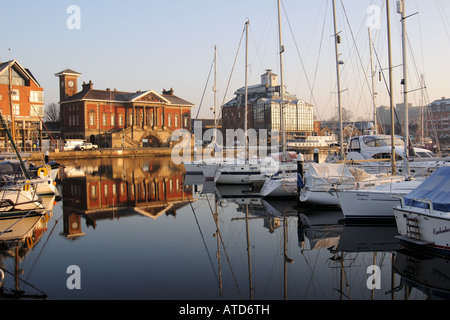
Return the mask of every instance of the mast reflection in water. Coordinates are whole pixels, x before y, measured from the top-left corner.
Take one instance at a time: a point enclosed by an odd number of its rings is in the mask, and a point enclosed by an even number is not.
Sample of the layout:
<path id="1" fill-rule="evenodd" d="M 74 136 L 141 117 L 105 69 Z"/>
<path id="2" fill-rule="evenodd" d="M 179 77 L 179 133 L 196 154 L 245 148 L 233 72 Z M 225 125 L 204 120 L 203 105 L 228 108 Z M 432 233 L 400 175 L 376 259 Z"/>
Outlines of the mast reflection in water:
<path id="1" fill-rule="evenodd" d="M 447 260 L 431 261 L 438 258 L 410 256 L 395 239 L 395 229 L 390 226 L 352 226 L 342 224 L 342 212 L 297 207 L 296 199 L 278 201 L 259 197 L 256 190 L 244 186 L 236 187 L 218 186 L 205 182 L 202 176 L 186 176 L 182 167 L 174 165 L 169 158 L 143 159 L 121 159 L 81 160 L 66 163 L 59 187 L 63 199 L 54 205 L 51 216 L 37 222 L 14 240 L 1 238 L 1 267 L 5 275 L 2 291 L 2 298 L 75 299 L 227 300 L 273 299 L 278 300 L 360 300 L 423 299 L 445 296 L 450 290 L 447 282 L 429 278 L 448 275 Z M 378 265 L 381 272 L 380 289 L 367 288 L 368 277 L 367 268 L 372 265 Z M 80 289 L 68 289 L 67 282 L 69 277 L 68 268 L 75 265 L 80 269 Z M 408 270 L 411 264 L 418 266 L 421 273 L 412 275 Z M 434 288 L 423 289 L 427 283 L 440 283 L 438 294 Z"/>

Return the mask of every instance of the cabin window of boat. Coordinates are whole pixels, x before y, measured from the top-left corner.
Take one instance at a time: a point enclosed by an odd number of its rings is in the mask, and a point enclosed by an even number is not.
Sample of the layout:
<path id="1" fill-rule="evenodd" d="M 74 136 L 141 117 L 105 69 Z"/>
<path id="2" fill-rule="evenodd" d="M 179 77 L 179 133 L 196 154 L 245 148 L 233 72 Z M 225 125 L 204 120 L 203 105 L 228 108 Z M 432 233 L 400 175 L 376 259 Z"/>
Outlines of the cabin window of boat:
<path id="1" fill-rule="evenodd" d="M 360 151 L 360 143 L 358 138 L 355 138 L 351 140 L 351 142 L 350 149 L 354 151 Z"/>
<path id="2" fill-rule="evenodd" d="M 377 139 L 374 137 L 370 136 L 368 137 L 364 137 L 363 140 L 366 145 L 370 147 L 377 147 L 384 146 L 385 144 L 383 140 Z"/>

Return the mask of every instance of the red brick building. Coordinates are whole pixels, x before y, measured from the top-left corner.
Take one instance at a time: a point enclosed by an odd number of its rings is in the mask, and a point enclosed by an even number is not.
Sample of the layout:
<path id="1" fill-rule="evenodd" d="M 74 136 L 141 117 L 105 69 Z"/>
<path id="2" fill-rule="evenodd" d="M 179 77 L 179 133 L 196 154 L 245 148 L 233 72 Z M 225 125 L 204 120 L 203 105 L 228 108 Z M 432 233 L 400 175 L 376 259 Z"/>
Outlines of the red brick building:
<path id="1" fill-rule="evenodd" d="M 173 89 L 167 91 L 165 90 L 160 94 L 152 90 L 131 92 L 118 91 L 115 89 L 95 90 L 91 81 L 82 84 L 82 90 L 77 93 L 77 79 L 81 74 L 69 69 L 67 69 L 56 74 L 60 79 L 61 130 L 63 139 L 83 139 L 97 144 L 102 147 L 125 148 L 169 146 L 171 135 L 174 130 L 182 128 L 191 131 L 191 109 L 193 104 L 174 95 Z"/>
<path id="2" fill-rule="evenodd" d="M 29 151 L 33 144 L 42 145 L 42 122 L 44 115 L 44 91 L 29 69 L 24 68 L 15 60 L 11 60 L 0 64 L 0 111 L 14 138 L 17 146 Z M 6 133 L 0 125 L 1 130 L 0 147 L 5 147 L 8 140 Z"/>

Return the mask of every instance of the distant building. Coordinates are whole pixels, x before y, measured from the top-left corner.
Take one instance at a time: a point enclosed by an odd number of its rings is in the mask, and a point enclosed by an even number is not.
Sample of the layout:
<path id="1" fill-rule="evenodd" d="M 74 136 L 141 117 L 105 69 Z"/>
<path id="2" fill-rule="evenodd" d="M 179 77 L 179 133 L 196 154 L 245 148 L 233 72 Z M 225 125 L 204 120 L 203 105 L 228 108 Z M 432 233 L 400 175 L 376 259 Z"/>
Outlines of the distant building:
<path id="1" fill-rule="evenodd" d="M 55 75 L 60 78 L 60 99 L 61 133 L 63 139 L 84 139 L 90 142 L 95 143 L 102 147 L 129 148 L 166 146 L 170 144 L 171 134 L 174 130 L 182 128 L 187 130 L 191 130 L 191 109 L 193 104 L 174 95 L 173 89 L 164 91 L 160 94 L 152 90 L 131 92 L 118 91 L 115 89 L 97 90 L 93 88 L 93 82 L 83 83 L 81 91 L 77 92 L 77 79 L 81 74 L 67 68 Z"/>
<path id="2" fill-rule="evenodd" d="M 428 128 L 428 136 L 436 137 L 442 141 L 450 142 L 450 99 L 442 98 L 431 103 L 428 107 L 428 111 L 425 115 L 424 119 L 425 119 L 426 128 Z"/>
<path id="3" fill-rule="evenodd" d="M 281 104 L 280 91 L 281 87 L 277 82 L 277 75 L 268 70 L 261 77 L 261 83 L 257 85 L 248 86 L 247 126 L 248 129 L 254 128 L 257 132 L 261 129 L 266 129 L 268 134 L 275 130 L 281 131 L 281 123 L 280 102 Z M 291 137 L 298 136 L 311 136 L 314 130 L 313 106 L 291 94 L 285 93 L 284 97 L 285 119 L 285 128 L 287 135 Z M 222 130 L 225 136 L 227 129 L 244 129 L 245 109 L 245 87 L 238 89 L 235 93 L 236 97 L 227 103 L 222 108 Z"/>
<path id="4" fill-rule="evenodd" d="M 25 150 L 30 150 L 33 145 L 42 145 L 42 120 L 44 116 L 44 91 L 29 69 L 24 68 L 15 60 L 11 60 L 0 64 L 0 111 L 14 138 L 17 146 Z M 0 141 L 0 147 L 5 147 L 8 140 L 6 133 L 0 125 L 1 132 Z"/>

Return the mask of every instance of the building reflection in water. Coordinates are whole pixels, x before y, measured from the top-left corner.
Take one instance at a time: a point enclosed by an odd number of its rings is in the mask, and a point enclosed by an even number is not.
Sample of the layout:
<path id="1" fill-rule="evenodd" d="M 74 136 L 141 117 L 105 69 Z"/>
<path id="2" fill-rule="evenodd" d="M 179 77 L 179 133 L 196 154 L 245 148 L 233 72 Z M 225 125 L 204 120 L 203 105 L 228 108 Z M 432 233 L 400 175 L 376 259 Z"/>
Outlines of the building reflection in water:
<path id="1" fill-rule="evenodd" d="M 66 166 L 62 180 L 63 190 L 63 204 L 64 222 L 63 235 L 70 239 L 76 238 L 84 235 L 81 225 L 81 217 L 85 218 L 87 226 L 96 228 L 98 220 L 123 218 L 129 216 L 143 215 L 155 219 L 162 215 L 171 215 L 175 217 L 178 209 L 187 205 L 193 198 L 188 198 L 189 188 L 183 186 L 184 173 L 182 167 L 174 165 L 170 159 L 164 158 L 145 159 L 135 158 L 119 158 L 115 159 L 101 159 L 85 161 L 79 161 L 74 165 Z"/>

